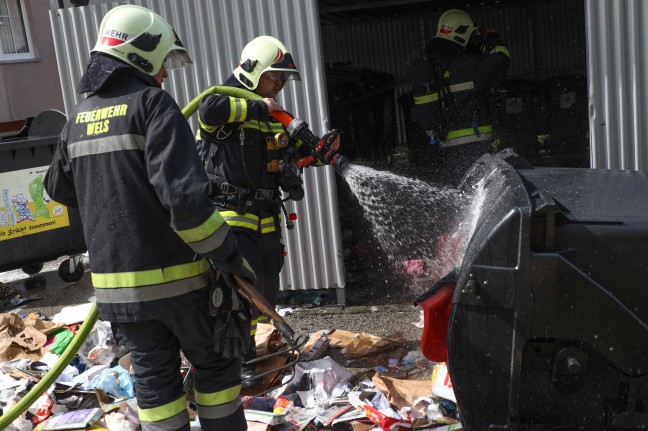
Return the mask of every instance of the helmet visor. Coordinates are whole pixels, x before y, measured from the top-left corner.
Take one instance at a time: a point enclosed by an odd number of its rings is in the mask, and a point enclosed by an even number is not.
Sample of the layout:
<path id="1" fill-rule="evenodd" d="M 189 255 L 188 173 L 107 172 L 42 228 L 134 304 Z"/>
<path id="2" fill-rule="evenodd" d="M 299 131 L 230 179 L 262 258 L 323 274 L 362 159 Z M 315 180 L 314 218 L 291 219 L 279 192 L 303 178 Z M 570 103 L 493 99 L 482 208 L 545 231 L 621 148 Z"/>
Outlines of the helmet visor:
<path id="1" fill-rule="evenodd" d="M 273 70 L 271 71 L 264 72 L 264 76 L 265 75 L 274 81 L 280 81 L 295 80 L 300 81 L 300 77 L 298 72 L 294 71 L 281 71 Z"/>
<path id="2" fill-rule="evenodd" d="M 163 63 L 166 69 L 169 70 L 180 68 L 184 66 L 193 63 L 185 50 L 173 50 L 167 54 L 166 58 Z"/>

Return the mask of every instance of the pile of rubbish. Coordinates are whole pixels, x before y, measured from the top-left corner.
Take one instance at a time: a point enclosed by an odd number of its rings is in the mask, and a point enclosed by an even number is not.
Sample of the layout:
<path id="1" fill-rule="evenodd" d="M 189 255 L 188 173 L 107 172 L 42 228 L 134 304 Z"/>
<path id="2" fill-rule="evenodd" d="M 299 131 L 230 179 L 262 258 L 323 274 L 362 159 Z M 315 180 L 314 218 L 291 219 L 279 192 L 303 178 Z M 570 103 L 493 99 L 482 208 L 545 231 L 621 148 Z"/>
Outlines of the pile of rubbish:
<path id="1" fill-rule="evenodd" d="M 280 334 L 273 326 L 260 324 L 257 331 L 257 354 L 269 358 L 257 365 L 257 371 L 279 369 L 267 375 L 262 385 L 242 392 L 242 400 L 249 431 L 312 431 L 316 430 L 355 431 L 383 430 L 387 431 L 420 430 L 446 431 L 463 429 L 445 364 L 434 364 L 423 357 L 419 351 L 406 351 L 402 334 L 396 333 L 383 338 L 364 332 L 357 333 L 336 329 L 313 332 L 300 348 L 297 364 L 288 370 L 274 367 L 288 361 L 287 357 L 266 355 L 285 346 Z M 129 353 L 115 341 L 109 322 L 98 320 L 82 346 L 55 382 L 41 394 L 33 404 L 4 429 L 10 431 L 81 429 L 104 431 L 140 431 Z M 51 319 L 38 312 L 21 315 L 12 312 L 0 314 L 0 406 L 3 414 L 10 411 L 52 368 L 75 335 L 92 304 L 65 308 Z M 201 430 L 191 397 L 191 365 L 183 361 L 192 431 Z M 364 371 L 354 374 L 332 357 L 340 357 Z"/>

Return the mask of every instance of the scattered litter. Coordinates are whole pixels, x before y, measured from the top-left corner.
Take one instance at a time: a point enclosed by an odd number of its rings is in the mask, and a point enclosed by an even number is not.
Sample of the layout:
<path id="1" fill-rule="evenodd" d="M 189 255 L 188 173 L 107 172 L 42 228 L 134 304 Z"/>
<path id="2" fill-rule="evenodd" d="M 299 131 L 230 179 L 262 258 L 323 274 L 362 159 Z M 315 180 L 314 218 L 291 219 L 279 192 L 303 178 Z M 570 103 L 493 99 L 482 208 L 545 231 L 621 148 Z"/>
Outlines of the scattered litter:
<path id="1" fill-rule="evenodd" d="M 55 315 L 51 320 L 56 323 L 60 322 L 66 325 L 83 322 L 88 315 L 91 308 L 93 304 L 91 303 L 82 304 L 73 306 L 63 307 L 60 312 Z"/>
<path id="2" fill-rule="evenodd" d="M 422 430 L 446 431 L 463 429 L 446 366 L 442 363 L 434 364 L 424 358 L 420 350 L 407 351 L 403 334 L 398 332 L 382 337 L 366 332 L 352 332 L 340 329 L 314 331 L 298 352 L 282 353 L 286 344 L 274 325 L 258 324 L 256 336 L 257 356 L 267 358 L 257 364 L 257 372 L 268 372 L 260 385 L 241 394 L 248 429 L 252 431 L 309 431 L 322 430 L 345 431 L 389 431 Z M 110 431 L 141 431 L 129 353 L 114 340 L 110 324 L 99 320 L 78 352 L 53 385 L 6 429 L 10 431 L 54 431 L 71 428 Z M 21 317 L 12 313 L 0 314 L 0 406 L 5 413 L 17 402 L 53 367 L 79 327 L 79 314 L 87 315 L 85 306 L 66 310 L 57 316 L 57 324 L 33 313 Z M 200 427 L 195 401 L 189 396 L 188 406 L 191 418 L 190 430 L 198 431 Z M 186 391 L 192 388 L 191 365 L 183 361 Z M 354 375 L 348 367 L 357 367 L 366 371 Z M 283 364 L 295 361 L 294 369 L 282 369 Z M 332 352 L 344 359 L 345 365 L 332 358 Z"/>

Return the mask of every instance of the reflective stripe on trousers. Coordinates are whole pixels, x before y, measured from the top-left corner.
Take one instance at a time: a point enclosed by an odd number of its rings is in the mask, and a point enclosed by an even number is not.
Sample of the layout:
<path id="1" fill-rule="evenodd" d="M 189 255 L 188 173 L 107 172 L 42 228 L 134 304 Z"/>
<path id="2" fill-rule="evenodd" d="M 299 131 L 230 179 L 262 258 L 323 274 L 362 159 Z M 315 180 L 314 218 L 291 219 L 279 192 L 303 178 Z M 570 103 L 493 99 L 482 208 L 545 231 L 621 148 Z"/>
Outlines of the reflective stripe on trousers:
<path id="1" fill-rule="evenodd" d="M 164 431 L 177 430 L 189 422 L 189 417 L 187 409 L 187 397 L 184 395 L 174 401 L 164 405 L 148 409 L 143 409 L 138 407 L 138 413 L 142 428 L 142 431 Z"/>
<path id="2" fill-rule="evenodd" d="M 198 414 L 200 418 L 211 419 L 220 419 L 234 414 L 242 404 L 240 398 L 240 392 L 241 386 L 240 385 L 220 391 L 211 393 L 202 393 L 195 391 L 196 404 L 198 408 Z"/>
<path id="3" fill-rule="evenodd" d="M 189 422 L 189 416 L 187 410 L 187 398 L 186 395 L 173 402 L 165 405 L 150 409 L 146 409 L 138 408 L 139 417 L 141 422 L 142 431 L 170 431 L 179 429 Z M 206 394 L 195 392 L 196 402 L 199 417 L 203 419 L 223 419 L 236 413 L 242 404 L 240 398 L 240 391 L 241 385 L 214 393 Z"/>

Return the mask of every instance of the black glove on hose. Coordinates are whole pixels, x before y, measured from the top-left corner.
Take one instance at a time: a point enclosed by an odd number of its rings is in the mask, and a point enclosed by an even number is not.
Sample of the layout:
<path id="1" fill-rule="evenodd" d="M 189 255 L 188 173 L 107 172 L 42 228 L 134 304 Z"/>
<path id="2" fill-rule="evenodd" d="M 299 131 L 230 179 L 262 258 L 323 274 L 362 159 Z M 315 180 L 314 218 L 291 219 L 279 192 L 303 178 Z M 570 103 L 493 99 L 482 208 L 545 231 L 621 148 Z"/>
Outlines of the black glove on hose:
<path id="1" fill-rule="evenodd" d="M 241 357 L 249 353 L 253 347 L 250 335 L 251 327 L 251 317 L 250 306 L 247 300 L 238 295 L 235 289 L 230 288 L 225 282 L 223 277 L 218 277 L 213 281 L 210 296 L 209 310 L 214 319 L 214 349 L 217 354 L 225 358 Z"/>
<path id="2" fill-rule="evenodd" d="M 221 274 L 225 282 L 231 289 L 235 290 L 239 289 L 237 285 L 232 274 L 235 274 L 242 278 L 248 280 L 251 284 L 256 284 L 256 276 L 253 270 L 245 258 L 242 258 L 242 262 L 240 266 L 236 269 L 231 272 L 221 270 Z"/>

